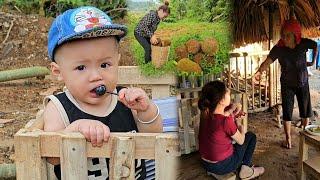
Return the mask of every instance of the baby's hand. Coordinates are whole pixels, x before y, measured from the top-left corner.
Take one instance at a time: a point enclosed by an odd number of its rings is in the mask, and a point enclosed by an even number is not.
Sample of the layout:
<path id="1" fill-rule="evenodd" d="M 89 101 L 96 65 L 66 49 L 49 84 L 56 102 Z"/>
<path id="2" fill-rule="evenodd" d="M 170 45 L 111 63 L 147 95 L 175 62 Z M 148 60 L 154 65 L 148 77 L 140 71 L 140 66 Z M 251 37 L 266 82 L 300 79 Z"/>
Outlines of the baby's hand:
<path id="1" fill-rule="evenodd" d="M 119 95 L 119 101 L 120 101 L 128 107 L 128 108 L 139 111 L 146 111 L 148 108 L 150 104 L 150 102 L 149 98 L 145 92 L 145 91 L 139 88 L 124 88 L 120 90 Z"/>
<path id="2" fill-rule="evenodd" d="M 103 142 L 107 142 L 109 138 L 110 134 L 110 130 L 108 126 L 107 126 L 101 122 L 96 120 L 92 120 L 82 119 L 80 120 L 78 120 L 72 123 L 77 123 L 77 128 L 78 132 L 82 133 L 89 142 L 91 142 L 92 146 L 95 147 L 101 147 L 103 144 Z"/>

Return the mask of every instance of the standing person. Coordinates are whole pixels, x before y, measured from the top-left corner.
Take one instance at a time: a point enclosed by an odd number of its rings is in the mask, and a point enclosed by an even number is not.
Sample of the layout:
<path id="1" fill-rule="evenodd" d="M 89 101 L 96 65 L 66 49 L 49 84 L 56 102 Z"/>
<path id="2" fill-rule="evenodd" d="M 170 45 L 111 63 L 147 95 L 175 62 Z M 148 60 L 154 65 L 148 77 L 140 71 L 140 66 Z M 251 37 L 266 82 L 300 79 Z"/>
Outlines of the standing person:
<path id="1" fill-rule="evenodd" d="M 291 140 L 291 123 L 294 104 L 294 96 L 297 96 L 300 117 L 302 118 L 302 123 L 303 129 L 309 123 L 309 119 L 312 115 L 312 109 L 310 97 L 308 78 L 308 72 L 307 67 L 314 66 L 317 55 L 317 44 L 315 41 L 301 37 L 301 28 L 297 20 L 291 18 L 283 23 L 281 30 L 281 38 L 279 41 L 271 50 L 265 61 L 263 62 L 255 75 L 256 79 L 260 79 L 261 73 L 265 71 L 271 63 L 273 63 L 277 58 L 281 66 L 281 76 L 280 80 L 281 84 L 281 92 L 283 115 L 285 136 L 286 134 L 286 140 L 283 146 L 289 149 L 292 147 Z M 308 49 L 313 49 L 313 57 L 312 62 L 306 62 L 306 53 Z"/>
<path id="2" fill-rule="evenodd" d="M 201 112 L 201 115 L 199 131 L 199 150 L 203 165 L 207 172 L 221 175 L 236 171 L 240 167 L 240 173 L 239 175 L 241 179 L 252 179 L 263 174 L 265 169 L 262 167 L 254 167 L 252 164 L 252 158 L 256 144 L 256 135 L 251 132 L 245 132 L 244 128 L 236 118 L 240 112 L 240 108 L 230 106 L 230 91 L 222 81 L 213 81 L 208 83 L 202 88 L 201 95 L 198 102 L 198 106 Z M 231 144 L 233 139 L 237 144 Z"/>
<path id="3" fill-rule="evenodd" d="M 160 21 L 166 18 L 170 13 L 169 2 L 166 1 L 165 4 L 160 6 L 157 11 L 152 10 L 141 19 L 135 29 L 134 32 L 135 37 L 140 44 L 144 49 L 145 53 L 145 63 L 147 63 L 151 61 L 151 44 L 156 44 L 159 42 L 154 34 Z"/>
<path id="4" fill-rule="evenodd" d="M 113 24 L 110 18 L 102 11 L 93 7 L 87 6 L 66 11 L 55 19 L 50 28 L 48 38 L 48 52 L 51 63 L 51 70 L 53 75 L 57 76 L 58 80 L 63 81 L 68 90 L 56 95 L 51 95 L 45 98 L 45 107 L 43 115 L 44 119 L 44 131 L 55 132 L 81 132 L 93 147 L 101 147 L 103 143 L 108 141 L 110 132 L 162 132 L 162 120 L 159 114 L 159 108 L 151 101 L 143 90 L 139 88 L 122 88 L 117 86 L 118 72 L 118 65 L 120 57 L 119 50 L 119 40 L 127 34 L 127 27 L 117 24 Z M 88 158 L 88 179 L 109 179 L 109 159 L 96 157 L 98 158 Z M 141 180 L 146 179 L 146 169 L 144 160 L 136 160 L 136 179 Z M 60 158 L 48 158 L 47 160 L 54 165 L 55 175 L 61 179 Z"/>

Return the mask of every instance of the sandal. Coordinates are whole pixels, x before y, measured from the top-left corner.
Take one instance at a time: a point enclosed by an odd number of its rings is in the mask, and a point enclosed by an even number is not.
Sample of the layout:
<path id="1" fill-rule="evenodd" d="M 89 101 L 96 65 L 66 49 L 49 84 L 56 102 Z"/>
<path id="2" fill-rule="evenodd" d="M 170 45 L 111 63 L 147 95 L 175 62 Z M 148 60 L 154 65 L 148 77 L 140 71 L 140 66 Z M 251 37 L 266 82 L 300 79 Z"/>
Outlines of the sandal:
<path id="1" fill-rule="evenodd" d="M 265 170 L 263 167 L 253 167 L 255 166 L 250 167 L 245 165 L 242 165 L 239 175 L 240 179 L 245 180 L 249 180 L 257 177 L 263 174 Z"/>

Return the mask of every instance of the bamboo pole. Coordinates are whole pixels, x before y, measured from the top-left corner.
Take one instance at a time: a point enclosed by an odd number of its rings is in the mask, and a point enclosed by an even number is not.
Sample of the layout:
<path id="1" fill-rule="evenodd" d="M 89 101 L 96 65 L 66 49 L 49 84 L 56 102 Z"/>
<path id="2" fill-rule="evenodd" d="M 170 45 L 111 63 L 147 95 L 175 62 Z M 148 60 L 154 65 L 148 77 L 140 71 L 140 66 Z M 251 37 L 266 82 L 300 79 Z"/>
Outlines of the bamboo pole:
<path id="1" fill-rule="evenodd" d="M 15 164 L 1 164 L 0 167 L 0 179 L 13 178 L 17 177 L 16 176 L 16 169 Z"/>
<path id="2" fill-rule="evenodd" d="M 36 66 L 34 67 L 32 67 L 17 69 L 2 71 L 0 71 L 0 82 L 2 82 L 14 80 L 27 78 L 34 77 L 39 77 L 44 76 L 49 74 L 50 72 L 46 67 Z"/>

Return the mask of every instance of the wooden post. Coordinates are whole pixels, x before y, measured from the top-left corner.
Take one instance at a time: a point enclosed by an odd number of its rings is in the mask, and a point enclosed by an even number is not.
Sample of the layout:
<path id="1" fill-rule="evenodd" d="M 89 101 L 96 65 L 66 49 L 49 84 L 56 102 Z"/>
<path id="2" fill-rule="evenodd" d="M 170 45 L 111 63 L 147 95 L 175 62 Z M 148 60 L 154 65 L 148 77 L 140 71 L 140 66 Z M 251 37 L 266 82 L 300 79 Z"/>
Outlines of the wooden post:
<path id="1" fill-rule="evenodd" d="M 305 136 L 302 131 L 302 133 L 300 133 L 299 150 L 299 175 L 301 180 L 306 180 L 306 176 L 303 166 L 303 162 L 308 159 L 308 146 L 305 141 Z"/>
<path id="2" fill-rule="evenodd" d="M 261 90 L 261 79 L 259 79 L 259 108 L 261 108 L 261 93 L 262 95 Z M 260 57 L 258 60 L 258 64 L 260 64 Z"/>
<path id="3" fill-rule="evenodd" d="M 266 72 L 265 87 L 265 92 L 264 90 L 265 96 L 265 102 L 264 107 L 267 107 L 269 103 L 268 102 L 268 83 L 269 75 L 267 70 Z"/>
<path id="4" fill-rule="evenodd" d="M 15 135 L 14 138 L 15 150 L 16 160 L 15 158 L 17 180 L 26 180 L 24 179 L 40 180 L 47 179 L 46 165 L 46 161 L 45 158 L 41 158 L 41 152 L 40 146 L 41 148 L 40 137 L 40 132 L 35 132 L 29 133 L 25 136 L 22 134 L 24 134 L 23 130 L 19 130 L 20 135 L 19 136 Z"/>
<path id="5" fill-rule="evenodd" d="M 243 125 L 246 133 L 247 130 L 248 124 L 248 102 L 247 93 L 242 93 L 242 109 L 246 114 L 242 122 Z"/>
<path id="6" fill-rule="evenodd" d="M 71 134 L 61 136 L 60 154 L 61 172 L 61 176 L 62 180 L 79 179 L 88 179 L 87 166 L 86 145 L 86 141 L 82 134 L 76 133 L 69 133 Z"/>
<path id="7" fill-rule="evenodd" d="M 239 90 L 239 85 L 240 87 L 239 82 L 239 75 L 240 77 L 239 71 L 238 58 L 237 56 L 236 59 L 236 71 L 237 85 L 237 90 Z"/>
<path id="8" fill-rule="evenodd" d="M 251 73 L 252 81 L 251 79 L 252 84 L 251 82 L 252 88 L 251 87 L 252 91 L 252 109 L 256 108 L 255 107 L 254 105 L 255 103 L 255 99 L 254 101 L 255 95 L 254 96 L 255 87 L 254 89 L 255 85 L 254 81 L 255 79 L 254 80 L 253 65 L 253 60 L 251 56 Z M 258 65 L 259 67 L 259 64 Z"/>
<path id="9" fill-rule="evenodd" d="M 245 93 L 247 93 L 247 58 L 246 58 L 248 55 L 249 54 L 245 52 L 243 53 L 244 59 L 244 65 L 245 69 L 244 67 L 245 81 L 244 79 L 245 87 Z"/>
<path id="10" fill-rule="evenodd" d="M 189 100 L 191 99 L 182 99 L 181 102 L 181 107 L 183 123 L 183 128 L 184 132 L 183 133 L 183 137 L 185 153 L 188 154 L 191 152 L 190 145 L 190 137 L 189 133 L 190 129 L 189 124 L 191 117 L 191 112 L 188 106 L 189 106 Z"/>
<path id="11" fill-rule="evenodd" d="M 269 67 L 269 88 L 270 96 L 269 103 L 269 107 L 272 107 L 274 104 L 274 83 L 273 85 L 274 81 L 274 72 L 273 70 L 274 68 L 272 64 Z"/>
<path id="12" fill-rule="evenodd" d="M 135 143 L 132 137 L 116 137 L 113 146 L 112 155 L 110 159 L 110 179 L 117 180 L 121 180 L 126 179 L 131 180 L 135 178 L 135 166 L 134 162 L 135 162 L 134 156 L 135 152 Z"/>

